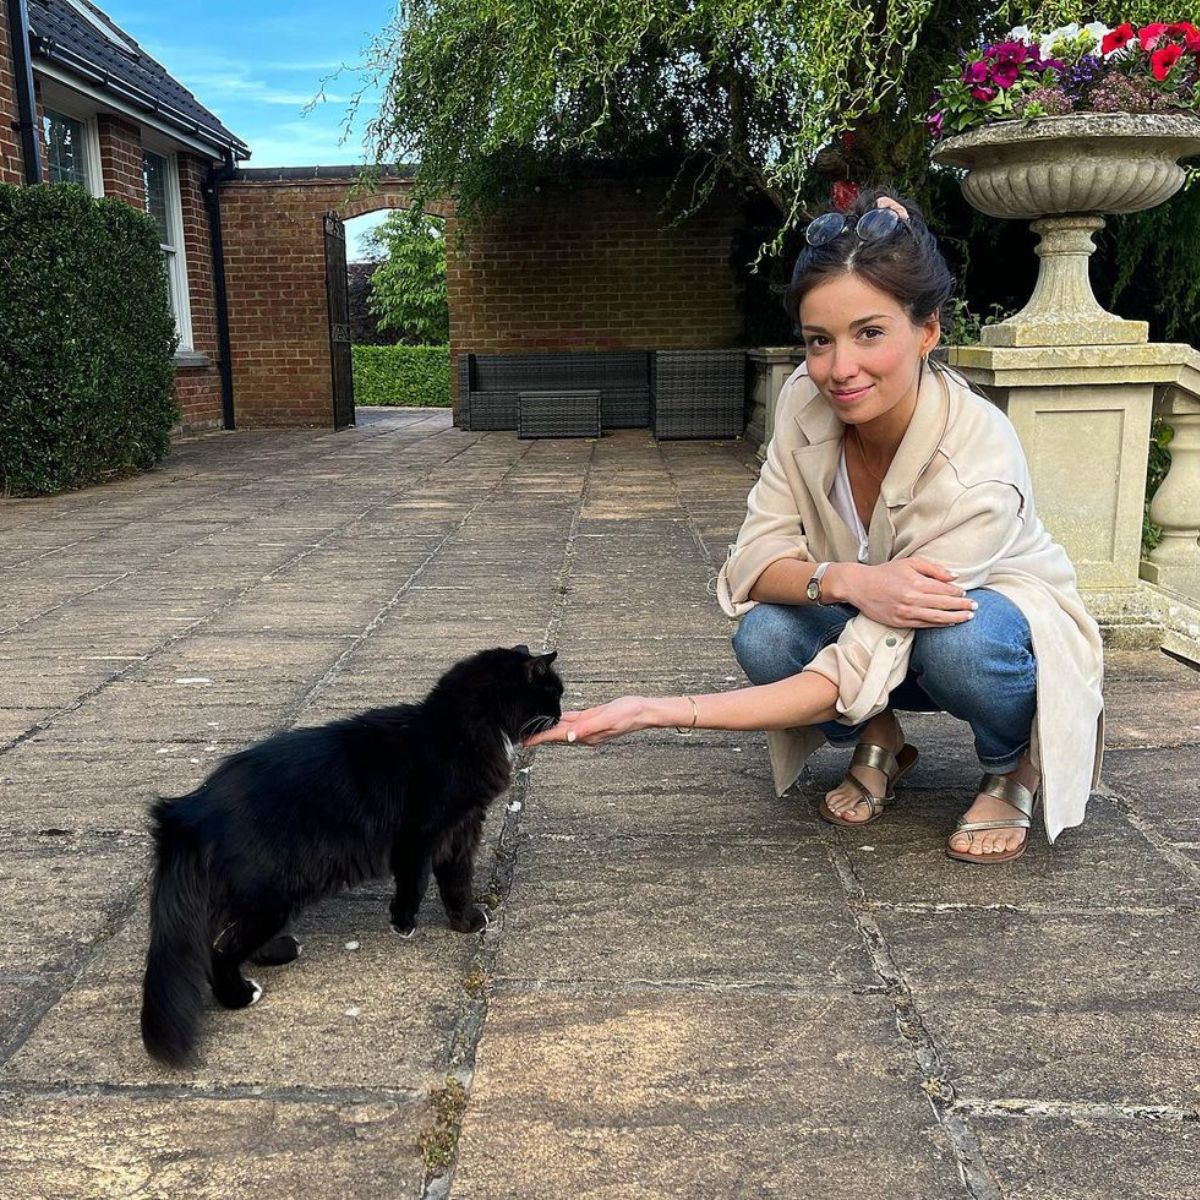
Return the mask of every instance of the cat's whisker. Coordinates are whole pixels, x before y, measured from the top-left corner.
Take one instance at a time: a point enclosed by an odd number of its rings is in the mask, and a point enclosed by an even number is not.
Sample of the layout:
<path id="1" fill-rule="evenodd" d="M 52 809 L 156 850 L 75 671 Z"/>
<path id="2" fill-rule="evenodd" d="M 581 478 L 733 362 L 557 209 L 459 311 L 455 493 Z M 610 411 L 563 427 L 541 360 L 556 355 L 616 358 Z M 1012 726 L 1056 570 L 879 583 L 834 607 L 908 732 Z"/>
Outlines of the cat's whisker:
<path id="1" fill-rule="evenodd" d="M 522 738 L 533 735 L 553 726 L 555 719 L 547 715 L 537 715 L 526 721 L 521 727 L 518 736 Z"/>

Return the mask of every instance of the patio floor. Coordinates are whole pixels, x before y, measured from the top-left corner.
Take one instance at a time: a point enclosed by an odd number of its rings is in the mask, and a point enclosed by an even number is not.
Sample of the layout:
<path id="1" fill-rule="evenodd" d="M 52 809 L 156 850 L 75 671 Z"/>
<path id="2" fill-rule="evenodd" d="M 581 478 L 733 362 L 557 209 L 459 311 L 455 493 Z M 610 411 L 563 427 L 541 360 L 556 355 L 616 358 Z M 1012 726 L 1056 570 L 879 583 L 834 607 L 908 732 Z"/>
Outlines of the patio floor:
<path id="1" fill-rule="evenodd" d="M 604 1198 L 1049 1198 L 1200 1197 L 1200 673 L 1162 653 L 1113 652 L 1108 661 L 1109 754 L 1087 823 L 1048 849 L 1041 831 L 1020 863 L 984 871 L 947 861 L 940 847 L 979 774 L 967 729 L 942 714 L 905 721 L 923 759 L 886 820 L 849 835 L 818 820 L 813 804 L 847 759 L 826 748 L 795 793 L 774 798 L 761 735 L 648 733 L 597 751 L 553 745 L 526 756 L 514 790 L 492 812 L 477 890 L 495 907 L 485 935 L 452 934 L 435 899 L 411 943 L 388 936 L 384 881 L 319 905 L 297 924 L 306 952 L 293 966 L 255 971 L 267 991 L 255 1009 L 206 1015 L 200 1068 L 168 1073 L 144 1056 L 137 1025 L 149 868 L 148 801 L 191 789 L 221 756 L 274 730 L 419 696 L 452 660 L 487 644 L 553 645 L 574 707 L 623 694 L 734 688 L 741 680 L 710 582 L 740 522 L 755 463 L 741 443 L 656 443 L 642 430 L 591 441 L 533 441 L 452 429 L 444 410 L 360 410 L 360 426 L 343 432 L 233 432 L 183 442 L 154 474 L 49 500 L 0 502 L 0 1178 L 5 1196 Z"/>

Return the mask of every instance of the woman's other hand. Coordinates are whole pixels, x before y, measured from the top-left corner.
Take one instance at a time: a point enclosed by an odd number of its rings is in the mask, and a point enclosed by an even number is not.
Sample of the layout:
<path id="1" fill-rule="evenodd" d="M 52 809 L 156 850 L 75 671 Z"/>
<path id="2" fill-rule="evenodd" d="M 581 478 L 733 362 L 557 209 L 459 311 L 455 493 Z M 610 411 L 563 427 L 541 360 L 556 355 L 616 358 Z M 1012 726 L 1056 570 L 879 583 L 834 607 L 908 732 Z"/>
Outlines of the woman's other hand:
<path id="1" fill-rule="evenodd" d="M 558 724 L 525 740 L 524 746 L 531 747 L 547 742 L 572 742 L 594 746 L 631 732 L 635 732 L 651 726 L 645 698 L 636 696 L 626 696 L 587 710 L 564 712 Z"/>
<path id="2" fill-rule="evenodd" d="M 961 623 L 972 618 L 975 604 L 966 598 L 964 589 L 955 582 L 955 573 L 943 566 L 919 557 L 908 557 L 873 566 L 853 564 L 853 570 L 843 587 L 847 601 L 872 620 L 884 625 L 900 628 L 931 628 Z"/>

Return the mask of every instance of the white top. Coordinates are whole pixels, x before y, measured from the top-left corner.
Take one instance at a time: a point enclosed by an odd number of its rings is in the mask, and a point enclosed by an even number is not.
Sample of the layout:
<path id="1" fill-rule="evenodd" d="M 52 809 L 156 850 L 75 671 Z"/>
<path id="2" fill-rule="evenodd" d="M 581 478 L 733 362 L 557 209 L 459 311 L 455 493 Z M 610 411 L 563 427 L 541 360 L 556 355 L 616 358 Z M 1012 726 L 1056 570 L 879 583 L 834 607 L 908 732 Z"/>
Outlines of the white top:
<path id="1" fill-rule="evenodd" d="M 842 443 L 837 470 L 829 495 L 832 505 L 858 539 L 858 562 L 866 563 L 869 557 L 867 532 L 863 525 L 855 504 L 847 468 L 844 440 Z"/>

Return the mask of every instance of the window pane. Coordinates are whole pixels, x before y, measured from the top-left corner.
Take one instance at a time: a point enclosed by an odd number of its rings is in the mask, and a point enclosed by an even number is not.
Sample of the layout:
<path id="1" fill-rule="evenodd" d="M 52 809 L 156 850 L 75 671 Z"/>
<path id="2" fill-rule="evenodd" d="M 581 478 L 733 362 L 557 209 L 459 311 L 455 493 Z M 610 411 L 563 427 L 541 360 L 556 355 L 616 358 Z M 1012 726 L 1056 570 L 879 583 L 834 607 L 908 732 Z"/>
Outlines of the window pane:
<path id="1" fill-rule="evenodd" d="M 68 182 L 88 186 L 84 145 L 84 127 L 82 122 L 46 109 L 43 116 L 43 126 L 48 156 L 50 182 Z"/>
<path id="2" fill-rule="evenodd" d="M 158 228 L 160 241 L 164 245 L 169 245 L 171 241 L 167 216 L 167 162 L 163 157 L 148 151 L 143 152 L 143 174 L 145 186 L 146 210 L 153 218 Z"/>
<path id="3" fill-rule="evenodd" d="M 176 287 L 177 283 L 175 275 L 176 265 L 175 254 L 173 250 L 164 250 L 163 255 L 168 284 L 168 296 L 172 313 L 178 322 L 178 314 L 176 296 Z"/>

